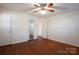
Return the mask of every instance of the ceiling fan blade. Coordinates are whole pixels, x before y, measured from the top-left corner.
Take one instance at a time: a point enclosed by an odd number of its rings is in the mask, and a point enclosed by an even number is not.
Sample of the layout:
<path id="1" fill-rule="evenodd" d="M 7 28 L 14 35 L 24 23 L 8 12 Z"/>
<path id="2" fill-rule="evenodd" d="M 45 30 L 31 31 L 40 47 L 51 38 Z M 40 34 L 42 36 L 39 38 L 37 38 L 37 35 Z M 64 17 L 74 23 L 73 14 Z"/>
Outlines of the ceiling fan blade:
<path id="1" fill-rule="evenodd" d="M 53 3 L 49 3 L 48 6 L 48 7 L 52 7 L 54 4 Z"/>
<path id="2" fill-rule="evenodd" d="M 50 12 L 54 12 L 54 10 L 47 10 Z"/>
<path id="3" fill-rule="evenodd" d="M 52 8 L 45 8 L 45 10 L 49 11 L 54 12 L 54 9 Z"/>
<path id="4" fill-rule="evenodd" d="M 36 8 L 38 9 L 34 9 L 33 12 L 33 13 L 37 12 L 41 10 L 40 8 Z"/>
<path id="5" fill-rule="evenodd" d="M 40 7 L 38 5 L 34 5 L 36 7 Z"/>
<path id="6" fill-rule="evenodd" d="M 35 7 L 40 7 L 40 4 L 34 4 Z"/>

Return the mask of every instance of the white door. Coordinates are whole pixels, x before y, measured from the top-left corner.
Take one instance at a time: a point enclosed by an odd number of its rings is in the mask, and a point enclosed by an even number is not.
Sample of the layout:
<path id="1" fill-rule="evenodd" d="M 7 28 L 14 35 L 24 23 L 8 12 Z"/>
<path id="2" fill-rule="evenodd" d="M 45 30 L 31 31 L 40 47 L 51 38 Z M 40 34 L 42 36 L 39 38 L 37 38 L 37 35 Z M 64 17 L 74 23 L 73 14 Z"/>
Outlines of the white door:
<path id="1" fill-rule="evenodd" d="M 10 31 L 11 30 L 10 26 L 11 28 L 10 23 L 11 25 L 10 20 L 11 22 L 10 15 L 8 14 L 0 14 L 0 46 L 5 45 L 11 44 L 10 43 L 10 37 L 11 39 L 10 34 L 11 34 Z"/>

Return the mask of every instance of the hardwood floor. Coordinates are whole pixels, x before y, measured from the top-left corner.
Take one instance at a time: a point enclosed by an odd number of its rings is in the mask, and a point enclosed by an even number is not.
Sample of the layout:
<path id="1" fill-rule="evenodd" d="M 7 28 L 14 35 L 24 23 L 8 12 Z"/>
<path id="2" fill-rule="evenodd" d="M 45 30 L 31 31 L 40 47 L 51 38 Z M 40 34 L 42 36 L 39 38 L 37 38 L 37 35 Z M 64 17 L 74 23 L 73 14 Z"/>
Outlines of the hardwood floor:
<path id="1" fill-rule="evenodd" d="M 0 47 L 0 54 L 3 55 L 79 55 L 79 48 L 77 47 L 66 44 L 58 42 L 51 40 L 42 38 L 40 39 L 34 40 L 26 42 L 20 43 L 17 44 L 4 46 Z"/>

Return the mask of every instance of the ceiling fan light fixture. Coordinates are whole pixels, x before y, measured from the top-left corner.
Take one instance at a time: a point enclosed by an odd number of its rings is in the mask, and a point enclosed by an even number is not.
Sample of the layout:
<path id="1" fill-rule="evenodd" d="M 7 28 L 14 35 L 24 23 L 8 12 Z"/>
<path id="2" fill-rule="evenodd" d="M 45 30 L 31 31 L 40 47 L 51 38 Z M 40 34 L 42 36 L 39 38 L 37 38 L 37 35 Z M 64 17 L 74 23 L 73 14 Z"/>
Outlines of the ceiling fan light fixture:
<path id="1" fill-rule="evenodd" d="M 40 13 L 42 14 L 46 14 L 46 10 L 41 10 Z"/>

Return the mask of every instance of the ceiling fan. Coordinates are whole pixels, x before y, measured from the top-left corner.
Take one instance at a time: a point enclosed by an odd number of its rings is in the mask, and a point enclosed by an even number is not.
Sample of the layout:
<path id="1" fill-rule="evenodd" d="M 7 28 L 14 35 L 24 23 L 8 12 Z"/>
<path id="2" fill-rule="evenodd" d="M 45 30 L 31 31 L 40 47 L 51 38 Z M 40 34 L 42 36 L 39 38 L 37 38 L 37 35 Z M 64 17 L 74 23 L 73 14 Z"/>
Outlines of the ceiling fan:
<path id="1" fill-rule="evenodd" d="M 56 4 L 50 3 L 37 3 L 32 5 L 36 7 L 33 9 L 33 13 L 39 12 L 40 10 L 41 14 L 45 14 L 47 10 L 49 12 L 53 12 L 57 9 L 63 10 L 67 10 L 63 7 L 61 7 L 54 5 Z"/>
<path id="2" fill-rule="evenodd" d="M 33 12 L 34 13 L 39 11 L 43 14 L 45 14 L 46 11 L 50 12 L 54 12 L 53 6 L 55 5 L 52 3 L 37 3 L 39 4 L 34 4 L 35 8 L 36 7 Z"/>

